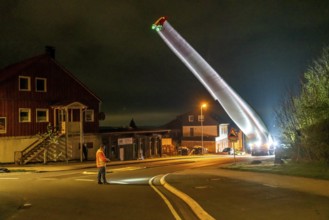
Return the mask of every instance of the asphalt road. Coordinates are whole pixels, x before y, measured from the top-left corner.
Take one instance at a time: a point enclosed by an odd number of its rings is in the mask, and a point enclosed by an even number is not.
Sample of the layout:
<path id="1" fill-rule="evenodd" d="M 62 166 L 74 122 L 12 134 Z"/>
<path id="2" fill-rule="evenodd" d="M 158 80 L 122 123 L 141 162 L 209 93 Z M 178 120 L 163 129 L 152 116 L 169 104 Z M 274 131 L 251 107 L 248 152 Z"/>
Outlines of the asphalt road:
<path id="1" fill-rule="evenodd" d="M 183 191 L 187 194 L 192 196 L 210 215 L 216 219 L 226 219 L 243 220 L 247 219 L 256 220 L 272 220 L 270 219 L 291 220 L 295 219 L 304 220 L 329 219 L 329 197 L 312 194 L 278 187 L 271 185 L 261 184 L 253 182 L 223 177 L 216 174 L 211 175 L 208 168 L 202 168 L 179 172 L 170 175 L 165 179 L 172 185 L 179 190 Z"/>
<path id="2" fill-rule="evenodd" d="M 124 166 L 109 167 L 107 175 L 110 185 L 98 185 L 96 179 L 97 172 L 95 168 L 68 171 L 37 173 L 12 173 L 0 174 L 0 219 L 95 219 L 99 218 L 110 219 L 159 219 L 199 219 L 194 213 L 180 198 L 170 192 L 159 183 L 162 176 L 168 174 L 165 179 L 167 183 L 187 195 L 190 200 L 195 202 L 211 217 L 217 219 L 329 219 L 329 197 L 285 189 L 278 187 L 224 177 L 220 176 L 220 164 L 232 161 L 232 158 L 224 157 L 206 158 L 163 161 L 139 164 L 132 164 Z"/>

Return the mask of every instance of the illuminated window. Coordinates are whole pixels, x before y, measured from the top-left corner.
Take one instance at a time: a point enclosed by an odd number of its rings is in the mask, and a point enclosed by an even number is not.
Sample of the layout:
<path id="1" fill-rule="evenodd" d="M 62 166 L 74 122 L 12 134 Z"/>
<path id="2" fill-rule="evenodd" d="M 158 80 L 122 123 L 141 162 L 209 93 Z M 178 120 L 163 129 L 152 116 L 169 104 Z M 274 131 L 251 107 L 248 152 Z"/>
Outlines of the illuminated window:
<path id="1" fill-rule="evenodd" d="M 49 116 L 48 118 L 49 113 L 48 109 L 36 109 L 36 122 L 48 122 L 49 120 Z"/>
<path id="2" fill-rule="evenodd" d="M 204 115 L 200 116 L 202 115 L 198 115 L 198 121 L 201 122 L 201 120 L 204 121 Z"/>
<path id="3" fill-rule="evenodd" d="M 0 117 L 0 133 L 6 133 L 6 129 L 7 125 L 6 122 L 6 117 Z"/>
<path id="4" fill-rule="evenodd" d="M 85 111 L 85 121 L 88 122 L 94 122 L 94 110 L 91 110 L 89 109 Z"/>
<path id="5" fill-rule="evenodd" d="M 19 122 L 31 122 L 31 109 L 27 108 L 20 108 L 19 111 Z"/>
<path id="6" fill-rule="evenodd" d="M 63 122 L 66 121 L 66 112 L 64 111 L 59 111 L 58 116 L 58 120 L 59 122 Z"/>
<path id="7" fill-rule="evenodd" d="M 194 115 L 189 115 L 188 118 L 189 123 L 190 122 L 194 122 Z"/>
<path id="8" fill-rule="evenodd" d="M 227 135 L 228 133 L 228 129 L 227 125 L 220 125 L 220 134 L 223 135 Z"/>
<path id="9" fill-rule="evenodd" d="M 30 77 L 26 76 L 19 76 L 19 91 L 29 91 L 31 90 L 31 86 Z"/>
<path id="10" fill-rule="evenodd" d="M 36 92 L 46 92 L 47 90 L 47 79 L 45 78 L 36 78 L 35 80 Z"/>

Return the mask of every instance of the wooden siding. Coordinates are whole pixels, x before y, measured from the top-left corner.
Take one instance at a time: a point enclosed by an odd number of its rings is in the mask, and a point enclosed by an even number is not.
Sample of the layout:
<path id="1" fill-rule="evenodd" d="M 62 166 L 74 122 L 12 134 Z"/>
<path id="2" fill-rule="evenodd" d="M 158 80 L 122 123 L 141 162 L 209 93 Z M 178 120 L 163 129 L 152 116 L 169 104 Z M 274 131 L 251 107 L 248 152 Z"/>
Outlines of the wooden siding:
<path id="1" fill-rule="evenodd" d="M 183 126 L 183 136 L 191 136 L 190 131 L 191 128 L 192 130 L 193 128 L 194 132 L 193 136 L 201 136 L 202 134 L 202 127 L 200 126 Z M 203 135 L 206 136 L 210 136 L 217 137 L 219 135 L 218 132 L 218 126 L 214 125 L 207 125 L 203 126 Z"/>
<path id="2" fill-rule="evenodd" d="M 98 132 L 99 126 L 99 121 L 98 116 L 100 100 L 94 95 L 79 81 L 46 54 L 28 65 L 24 65 L 24 61 L 1 71 L 2 78 L 0 78 L 0 117 L 6 117 L 7 121 L 7 132 L 4 134 L 0 134 L 0 137 L 7 136 L 24 136 L 33 135 L 46 132 L 48 123 L 54 124 L 54 112 L 51 106 L 60 103 L 79 102 L 94 110 L 94 122 L 84 122 L 84 132 L 89 133 Z M 29 76 L 31 81 L 30 91 L 19 91 L 19 76 Z M 19 122 L 19 108 L 27 108 L 31 109 L 31 122 Z M 49 114 L 48 116 L 49 122 L 36 122 L 36 109 L 48 109 Z M 43 78 L 47 79 L 46 92 L 37 92 L 35 85 L 35 78 Z M 8 77 L 4 78 L 7 73 Z"/>

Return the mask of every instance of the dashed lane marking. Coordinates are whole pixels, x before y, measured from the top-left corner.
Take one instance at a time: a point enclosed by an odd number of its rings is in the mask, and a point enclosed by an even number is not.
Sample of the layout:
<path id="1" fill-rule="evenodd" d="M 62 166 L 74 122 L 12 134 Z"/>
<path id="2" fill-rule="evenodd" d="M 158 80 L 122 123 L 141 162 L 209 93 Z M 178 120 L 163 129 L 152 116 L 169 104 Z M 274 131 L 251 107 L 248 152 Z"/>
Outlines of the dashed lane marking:
<path id="1" fill-rule="evenodd" d="M 1 178 L 0 179 L 1 180 L 16 180 L 20 178 L 15 177 L 3 177 Z"/>
<path id="2" fill-rule="evenodd" d="M 58 180 L 58 178 L 48 178 L 47 177 L 38 179 L 39 180 L 47 181 Z"/>

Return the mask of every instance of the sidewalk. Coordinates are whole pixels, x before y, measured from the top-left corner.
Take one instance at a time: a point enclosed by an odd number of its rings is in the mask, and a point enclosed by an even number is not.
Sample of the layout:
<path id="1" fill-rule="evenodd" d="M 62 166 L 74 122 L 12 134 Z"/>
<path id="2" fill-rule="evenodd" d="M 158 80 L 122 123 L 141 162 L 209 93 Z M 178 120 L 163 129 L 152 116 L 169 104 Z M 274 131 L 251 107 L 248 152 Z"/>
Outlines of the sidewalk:
<path id="1" fill-rule="evenodd" d="M 23 165 L 9 164 L 0 164 L 0 168 L 6 168 L 10 171 L 35 172 L 52 172 L 59 171 L 74 170 L 88 168 L 96 168 L 96 164 L 94 160 L 90 161 L 82 161 L 84 162 L 76 161 L 69 161 L 68 163 L 64 162 L 50 162 L 46 164 L 40 163 Z M 169 157 L 157 158 L 140 160 L 120 161 L 111 161 L 107 163 L 108 168 L 109 167 L 113 166 L 126 165 L 139 163 L 143 163 L 157 161 L 163 161 L 167 160 L 180 159 L 180 158 L 187 159 L 192 157 L 188 157 L 184 156 L 185 157 Z M 193 157 L 197 157 L 199 156 L 195 156 Z"/>

